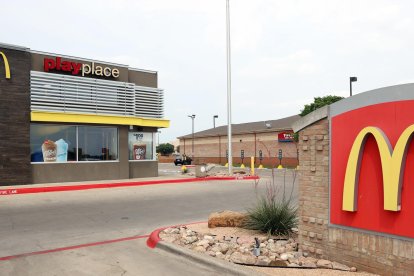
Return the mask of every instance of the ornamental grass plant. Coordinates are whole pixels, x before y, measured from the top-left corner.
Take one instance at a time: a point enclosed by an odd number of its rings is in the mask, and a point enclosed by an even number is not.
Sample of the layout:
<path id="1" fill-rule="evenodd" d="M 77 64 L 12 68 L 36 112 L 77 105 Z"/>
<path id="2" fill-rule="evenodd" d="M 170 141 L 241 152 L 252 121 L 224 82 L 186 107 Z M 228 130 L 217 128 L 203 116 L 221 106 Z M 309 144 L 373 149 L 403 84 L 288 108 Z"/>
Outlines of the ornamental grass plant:
<path id="1" fill-rule="evenodd" d="M 275 235 L 284 236 L 288 235 L 292 232 L 292 228 L 297 227 L 297 208 L 292 206 L 291 201 L 284 201 L 270 200 L 266 197 L 261 197 L 258 201 L 255 207 L 248 210 L 248 217 L 245 223 L 245 228 L 254 230 L 258 230 L 262 232 L 268 233 L 270 235 Z"/>
<path id="2" fill-rule="evenodd" d="M 293 202 L 292 198 L 297 172 L 294 170 L 284 170 L 283 172 L 282 185 L 277 185 L 274 169 L 272 171 L 272 177 L 271 182 L 266 184 L 266 188 L 265 195 L 257 196 L 257 203 L 251 208 L 247 209 L 247 218 L 243 228 L 261 231 L 270 235 L 287 236 L 292 233 L 292 228 L 296 228 L 298 221 L 297 212 L 297 208 Z M 291 189 L 290 196 L 286 197 L 286 173 L 292 172 L 292 185 L 289 185 Z M 258 183 L 256 183 L 256 189 L 257 187 Z"/>

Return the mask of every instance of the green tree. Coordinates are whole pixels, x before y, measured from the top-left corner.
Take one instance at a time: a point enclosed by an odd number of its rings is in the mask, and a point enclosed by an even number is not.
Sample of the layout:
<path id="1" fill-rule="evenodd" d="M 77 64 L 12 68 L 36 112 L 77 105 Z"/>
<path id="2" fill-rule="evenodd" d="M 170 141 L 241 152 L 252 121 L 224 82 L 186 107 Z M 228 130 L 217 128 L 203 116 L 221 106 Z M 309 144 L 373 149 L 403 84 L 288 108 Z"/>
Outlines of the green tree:
<path id="1" fill-rule="evenodd" d="M 165 156 L 169 155 L 174 152 L 174 147 L 173 145 L 168 143 L 163 143 L 165 144 L 158 144 L 160 145 L 156 147 L 156 152 L 161 154 L 161 155 Z"/>
<path id="2" fill-rule="evenodd" d="M 320 97 L 316 97 L 314 98 L 314 102 L 310 104 L 306 104 L 299 114 L 300 116 L 304 116 L 312 112 L 317 109 L 322 107 L 326 105 L 329 105 L 333 103 L 342 99 L 344 98 L 340 96 L 331 95 L 327 95 L 329 96 Z"/>

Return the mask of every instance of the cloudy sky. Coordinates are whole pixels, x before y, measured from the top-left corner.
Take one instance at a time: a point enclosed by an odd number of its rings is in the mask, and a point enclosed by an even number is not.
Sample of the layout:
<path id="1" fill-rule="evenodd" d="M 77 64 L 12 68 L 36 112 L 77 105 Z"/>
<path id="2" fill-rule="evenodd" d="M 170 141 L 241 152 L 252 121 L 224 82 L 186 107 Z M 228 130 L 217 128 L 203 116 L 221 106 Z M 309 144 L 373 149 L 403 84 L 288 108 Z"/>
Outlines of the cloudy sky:
<path id="1" fill-rule="evenodd" d="M 349 76 L 358 76 L 358 82 L 354 84 L 354 94 L 381 87 L 414 81 L 413 68 L 414 54 L 414 1 L 382 0 L 331 0 L 319 1 L 299 0 L 293 1 L 265 0 L 230 0 L 231 11 L 232 67 L 232 111 L 233 123 L 239 123 L 275 119 L 297 114 L 305 103 L 312 101 L 313 97 L 331 94 L 349 96 Z M 185 0 L 51 1 L 0 0 L 1 6 L 0 27 L 0 42 L 25 46 L 37 50 L 125 64 L 139 68 L 159 71 L 159 87 L 165 89 L 165 117 L 171 120 L 171 127 L 161 131 L 160 142 L 168 142 L 178 136 L 191 133 L 191 120 L 187 115 L 196 113 L 195 130 L 199 131 L 213 127 L 213 115 L 218 115 L 217 125 L 226 125 L 226 59 L 225 0 Z"/>

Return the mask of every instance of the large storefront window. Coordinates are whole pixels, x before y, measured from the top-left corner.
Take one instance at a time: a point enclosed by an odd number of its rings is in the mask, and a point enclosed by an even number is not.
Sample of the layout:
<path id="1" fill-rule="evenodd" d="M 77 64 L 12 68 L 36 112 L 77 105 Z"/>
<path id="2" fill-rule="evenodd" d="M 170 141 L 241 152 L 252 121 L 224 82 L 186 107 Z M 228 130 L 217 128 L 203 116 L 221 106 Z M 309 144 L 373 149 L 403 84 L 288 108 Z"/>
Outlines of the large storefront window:
<path id="1" fill-rule="evenodd" d="M 59 162 L 76 161 L 76 126 L 50 125 L 32 124 L 30 128 L 31 162 Z"/>
<path id="2" fill-rule="evenodd" d="M 78 161 L 89 161 L 112 160 L 118 160 L 118 141 L 117 128 L 104 127 L 78 126 Z"/>
<path id="3" fill-rule="evenodd" d="M 116 127 L 73 126 L 61 125 L 37 124 L 31 124 L 30 132 L 31 162 L 44 162 L 48 163 L 86 161 L 93 161 L 118 160 L 118 132 Z"/>
<path id="4" fill-rule="evenodd" d="M 128 142 L 129 146 L 129 160 L 153 160 L 153 133 L 143 132 L 129 132 Z"/>

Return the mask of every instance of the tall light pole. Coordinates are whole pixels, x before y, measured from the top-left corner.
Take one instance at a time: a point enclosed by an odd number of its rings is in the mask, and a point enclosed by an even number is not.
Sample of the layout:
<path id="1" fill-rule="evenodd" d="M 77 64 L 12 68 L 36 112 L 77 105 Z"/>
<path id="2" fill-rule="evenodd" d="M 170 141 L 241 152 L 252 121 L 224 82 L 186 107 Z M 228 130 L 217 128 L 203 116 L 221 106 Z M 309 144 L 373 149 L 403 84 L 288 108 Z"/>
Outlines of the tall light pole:
<path id="1" fill-rule="evenodd" d="M 232 138 L 231 105 L 231 60 L 230 55 L 231 57 L 230 44 L 230 11 L 229 0 L 226 0 L 226 24 L 227 58 L 227 108 L 228 130 L 228 135 L 227 133 L 228 139 L 228 171 L 229 175 L 233 175 L 232 156 Z"/>
<path id="2" fill-rule="evenodd" d="M 192 114 L 194 115 L 188 115 L 188 118 L 189 116 L 192 120 L 192 159 L 194 159 L 194 120 L 196 116 L 197 115 Z"/>
<path id="3" fill-rule="evenodd" d="M 214 115 L 213 118 L 213 126 L 215 129 L 215 119 L 218 118 L 218 115 Z"/>
<path id="4" fill-rule="evenodd" d="M 350 96 L 352 96 L 352 82 L 357 82 L 357 77 L 350 77 Z"/>

